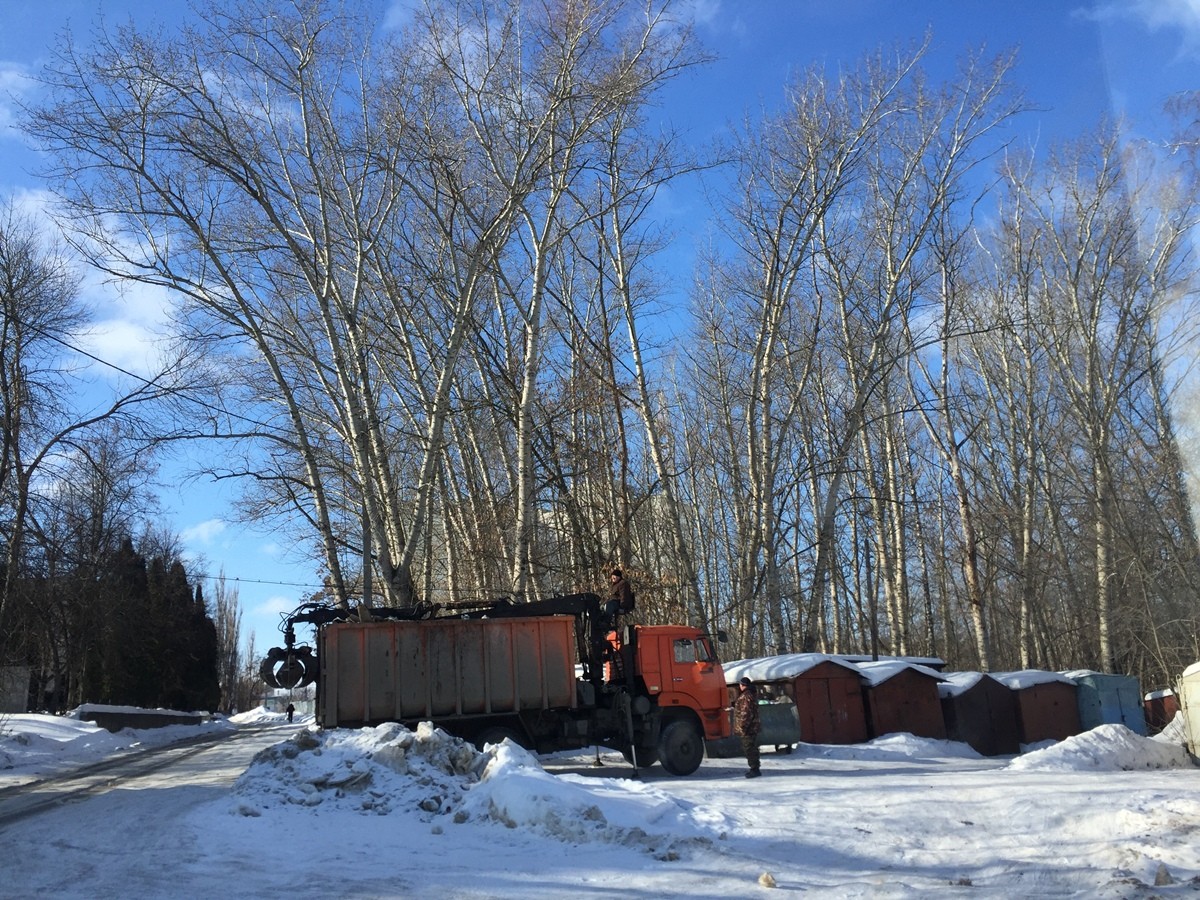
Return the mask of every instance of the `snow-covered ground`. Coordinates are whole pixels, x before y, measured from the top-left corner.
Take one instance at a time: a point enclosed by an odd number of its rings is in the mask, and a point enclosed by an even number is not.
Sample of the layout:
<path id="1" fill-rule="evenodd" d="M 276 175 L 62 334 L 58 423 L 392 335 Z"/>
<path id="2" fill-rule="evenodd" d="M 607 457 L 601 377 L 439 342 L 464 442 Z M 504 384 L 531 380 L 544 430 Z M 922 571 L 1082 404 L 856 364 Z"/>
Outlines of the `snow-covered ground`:
<path id="1" fill-rule="evenodd" d="M 857 746 L 800 745 L 791 755 L 765 754 L 763 778 L 747 782 L 738 759 L 707 760 L 692 777 L 674 778 L 653 767 L 635 779 L 619 755 L 588 753 L 537 758 L 508 742 L 481 752 L 426 726 L 413 733 L 395 725 L 324 733 L 260 710 L 210 727 L 255 729 L 258 755 L 235 737 L 148 781 L 8 824 L 0 830 L 0 897 L 326 897 L 508 898 L 621 897 L 739 898 L 801 892 L 813 897 L 1064 897 L 1117 898 L 1194 896 L 1200 889 L 1200 773 L 1182 746 L 1178 727 L 1153 739 L 1114 724 L 1013 757 L 985 759 L 963 744 L 895 734 Z M 77 719 L 12 715 L 0 725 L 0 788 L 164 739 L 178 728 L 108 735 Z"/>
<path id="2" fill-rule="evenodd" d="M 237 731 L 237 721 L 219 717 L 194 725 L 180 725 L 143 729 L 125 729 L 113 734 L 91 722 L 82 720 L 78 710 L 67 716 L 30 714 L 26 715 L 0 714 L 0 789 L 56 775 L 121 755 L 170 744 L 202 735 L 216 735 Z M 271 714 L 256 710 L 242 718 L 243 723 L 258 721 Z M 102 707 L 116 711 L 129 708 Z"/>

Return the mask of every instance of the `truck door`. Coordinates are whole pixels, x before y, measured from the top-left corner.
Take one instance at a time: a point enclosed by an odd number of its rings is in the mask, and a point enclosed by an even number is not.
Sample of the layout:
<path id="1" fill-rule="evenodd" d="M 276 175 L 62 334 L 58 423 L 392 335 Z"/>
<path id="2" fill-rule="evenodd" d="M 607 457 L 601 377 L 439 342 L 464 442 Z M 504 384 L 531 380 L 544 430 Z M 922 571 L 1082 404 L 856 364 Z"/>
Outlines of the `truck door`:
<path id="1" fill-rule="evenodd" d="M 670 652 L 664 656 L 670 660 L 671 678 L 671 685 L 669 689 L 696 696 L 700 687 L 704 681 L 704 676 L 712 672 L 712 662 L 707 656 L 701 640 L 688 637 L 677 637 L 670 640 Z"/>
<path id="2" fill-rule="evenodd" d="M 679 693 L 693 696 L 703 674 L 697 668 L 695 640 L 688 637 L 679 637 L 668 634 L 656 634 L 651 642 L 644 631 L 639 638 L 639 671 L 650 695 Z M 678 703 L 677 699 L 668 701 Z"/>
<path id="3" fill-rule="evenodd" d="M 650 694 L 680 694 L 697 700 L 716 686 L 723 697 L 724 687 L 723 676 L 716 674 L 716 657 L 707 638 L 696 633 L 680 634 L 681 629 L 672 629 L 666 633 L 649 629 L 641 629 L 639 633 L 638 662 L 639 671 Z M 680 699 L 667 698 L 667 703 L 679 703 Z M 725 705 L 718 701 L 717 706 Z"/>
<path id="4" fill-rule="evenodd" d="M 670 686 L 664 686 L 664 690 L 674 694 L 669 703 L 689 706 L 702 714 L 708 726 L 706 712 L 723 711 L 728 705 L 727 688 L 713 647 L 709 639 L 704 635 L 685 636 L 670 638 L 669 654 L 666 659 L 670 669 Z"/>
<path id="5" fill-rule="evenodd" d="M 641 632 L 638 639 L 638 668 L 648 693 L 652 695 L 671 690 L 669 666 L 665 672 L 662 663 L 664 656 L 664 648 L 669 642 L 660 635 L 655 641 L 647 641 L 645 633 Z M 667 681 L 664 685 L 664 676 Z"/>

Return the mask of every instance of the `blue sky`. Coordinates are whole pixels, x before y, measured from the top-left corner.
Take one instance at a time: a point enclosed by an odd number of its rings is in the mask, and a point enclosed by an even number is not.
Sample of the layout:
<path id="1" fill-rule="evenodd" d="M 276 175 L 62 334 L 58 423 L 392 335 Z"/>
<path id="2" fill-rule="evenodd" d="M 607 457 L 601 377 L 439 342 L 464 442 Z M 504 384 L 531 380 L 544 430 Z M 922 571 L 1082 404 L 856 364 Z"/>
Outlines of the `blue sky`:
<path id="1" fill-rule="evenodd" d="M 1020 119 L 1021 138 L 1036 148 L 1083 133 L 1107 114 L 1128 116 L 1137 132 L 1155 136 L 1162 125 L 1157 114 L 1164 100 L 1179 91 L 1200 89 L 1200 0 L 692 0 L 701 38 L 720 59 L 704 69 L 684 76 L 671 88 L 659 113 L 699 145 L 748 113 L 777 107 L 787 77 L 816 63 L 831 68 L 852 64 L 871 49 L 919 41 L 929 31 L 934 49 L 927 62 L 935 76 L 951 73 L 955 59 L 970 49 L 1019 50 L 1016 79 L 1038 109 Z M 229 520 L 230 488 L 203 483 L 163 489 L 163 509 L 193 555 L 213 574 L 222 569 L 240 591 L 246 632 L 255 631 L 259 650 L 276 643 L 279 612 L 293 608 L 317 581 L 313 565 L 289 557 L 268 533 L 249 531 Z M 0 0 L 0 197 L 15 196 L 33 209 L 41 204 L 40 185 L 30 173 L 38 163 L 12 128 L 14 96 L 31 96 L 30 79 L 61 31 L 67 27 L 83 43 L 99 11 L 111 22 L 131 17 L 138 23 L 171 26 L 189 14 L 184 0 Z M 143 288 L 119 294 L 93 277 L 84 286 L 99 325 L 88 346 L 97 356 L 134 371 L 145 371 L 154 333 L 162 320 L 163 296 Z M 675 253 L 686 259 L 694 236 L 678 223 L 709 220 L 698 195 L 681 193 L 673 198 L 678 217 Z M 381 22 L 388 14 L 387 3 L 379 3 Z"/>

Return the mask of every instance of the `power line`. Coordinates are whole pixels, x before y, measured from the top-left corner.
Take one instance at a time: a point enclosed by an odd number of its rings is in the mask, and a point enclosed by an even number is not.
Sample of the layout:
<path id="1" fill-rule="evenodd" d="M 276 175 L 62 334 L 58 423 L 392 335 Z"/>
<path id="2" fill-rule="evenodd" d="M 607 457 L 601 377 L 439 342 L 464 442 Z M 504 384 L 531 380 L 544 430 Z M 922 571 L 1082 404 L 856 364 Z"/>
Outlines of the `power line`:
<path id="1" fill-rule="evenodd" d="M 246 584 L 253 584 L 288 587 L 297 587 L 319 589 L 326 585 L 319 583 L 312 583 L 242 578 L 222 573 L 217 575 L 205 573 L 196 573 L 188 572 L 188 578 L 203 579 L 214 581 L 223 580 L 227 582 Z"/>
<path id="2" fill-rule="evenodd" d="M 131 371 L 33 323 L 21 321 L 22 326 L 85 358 L 134 380 L 145 386 L 195 404 L 218 414 L 233 418 L 262 429 L 270 429 L 267 424 L 217 406 L 177 388 L 159 384 Z M 235 585 L 248 584 L 316 590 L 326 586 L 322 583 L 285 581 L 280 580 L 243 578 L 222 573 L 217 575 L 197 572 L 188 572 L 189 579 L 215 581 L 224 580 Z"/>
<path id="3" fill-rule="evenodd" d="M 38 333 L 44 337 L 92 361 L 139 382 L 146 387 L 151 387 L 165 394 L 169 394 L 218 414 L 230 417 L 259 428 L 267 429 L 271 427 L 265 423 L 215 405 L 175 387 L 159 384 L 105 359 L 33 323 L 21 321 L 21 326 Z"/>

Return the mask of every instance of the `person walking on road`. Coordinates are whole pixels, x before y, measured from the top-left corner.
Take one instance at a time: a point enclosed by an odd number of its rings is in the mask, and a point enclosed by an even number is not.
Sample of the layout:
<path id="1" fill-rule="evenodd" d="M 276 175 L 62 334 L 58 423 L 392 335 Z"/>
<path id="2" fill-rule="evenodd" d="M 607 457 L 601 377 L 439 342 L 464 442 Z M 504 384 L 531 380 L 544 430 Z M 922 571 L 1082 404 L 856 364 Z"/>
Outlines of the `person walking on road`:
<path id="1" fill-rule="evenodd" d="M 734 703 L 734 732 L 741 737 L 742 746 L 749 768 L 744 777 L 751 778 L 760 777 L 760 753 L 758 743 L 758 737 L 761 727 L 756 685 L 747 677 L 741 677 L 739 684 L 739 694 Z"/>
<path id="2" fill-rule="evenodd" d="M 285 711 L 287 716 L 287 721 L 292 724 L 295 711 L 295 707 L 293 703 L 289 702 L 288 706 L 287 706 Z"/>

